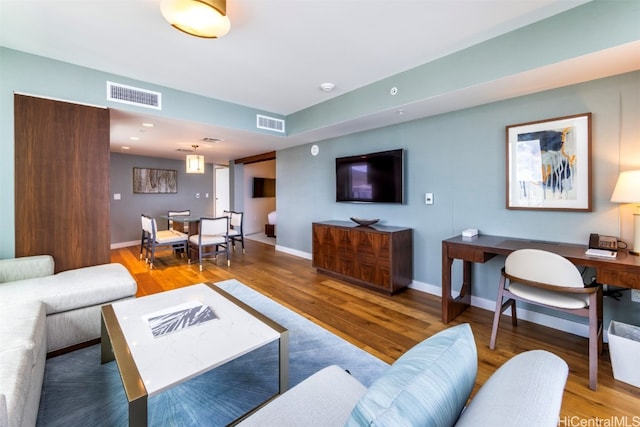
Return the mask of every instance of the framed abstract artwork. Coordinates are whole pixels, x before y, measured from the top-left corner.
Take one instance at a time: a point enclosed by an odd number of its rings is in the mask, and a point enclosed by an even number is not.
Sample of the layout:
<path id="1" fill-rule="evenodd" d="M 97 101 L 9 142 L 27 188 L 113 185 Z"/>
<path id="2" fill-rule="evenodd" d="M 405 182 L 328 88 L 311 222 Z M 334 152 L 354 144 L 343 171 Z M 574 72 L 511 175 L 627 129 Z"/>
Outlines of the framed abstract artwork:
<path id="1" fill-rule="evenodd" d="M 520 124 L 506 126 L 506 209 L 591 211 L 591 112 L 577 115 L 568 116 Z"/>
<path id="2" fill-rule="evenodd" d="M 171 170 L 144 168 L 133 167 L 133 193 L 157 194 L 177 193 L 177 170 Z"/>

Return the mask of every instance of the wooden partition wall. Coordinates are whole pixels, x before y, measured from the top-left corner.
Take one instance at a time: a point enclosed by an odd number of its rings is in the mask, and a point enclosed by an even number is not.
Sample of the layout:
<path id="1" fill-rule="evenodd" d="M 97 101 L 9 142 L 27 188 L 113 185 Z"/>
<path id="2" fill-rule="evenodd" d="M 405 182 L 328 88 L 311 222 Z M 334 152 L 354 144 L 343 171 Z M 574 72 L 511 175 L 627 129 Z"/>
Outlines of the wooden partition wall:
<path id="1" fill-rule="evenodd" d="M 49 254 L 55 258 L 56 272 L 110 262 L 109 169 L 109 111 L 105 109 L 16 94 L 14 99 L 15 135 L 15 252 L 17 257 L 30 255 Z"/>

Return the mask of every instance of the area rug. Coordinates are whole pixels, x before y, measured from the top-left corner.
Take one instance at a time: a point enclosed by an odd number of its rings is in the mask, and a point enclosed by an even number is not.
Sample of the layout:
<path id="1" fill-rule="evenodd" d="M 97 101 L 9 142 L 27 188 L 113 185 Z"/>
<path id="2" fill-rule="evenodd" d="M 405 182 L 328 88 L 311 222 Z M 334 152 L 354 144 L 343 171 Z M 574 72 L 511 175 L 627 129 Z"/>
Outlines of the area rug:
<path id="1" fill-rule="evenodd" d="M 149 411 L 148 421 L 150 426 L 224 426 L 241 416 L 277 392 L 277 342 L 267 346 L 150 398 L 148 403 Z M 100 365 L 100 347 L 97 345 L 47 360 L 37 426 L 128 426 L 128 404 L 115 362 Z M 367 387 L 388 368 L 387 364 L 299 315 L 235 280 L 216 283 L 221 288 L 288 328 L 290 340 L 289 368 L 290 388 L 327 365 L 336 364 L 347 370 Z"/>

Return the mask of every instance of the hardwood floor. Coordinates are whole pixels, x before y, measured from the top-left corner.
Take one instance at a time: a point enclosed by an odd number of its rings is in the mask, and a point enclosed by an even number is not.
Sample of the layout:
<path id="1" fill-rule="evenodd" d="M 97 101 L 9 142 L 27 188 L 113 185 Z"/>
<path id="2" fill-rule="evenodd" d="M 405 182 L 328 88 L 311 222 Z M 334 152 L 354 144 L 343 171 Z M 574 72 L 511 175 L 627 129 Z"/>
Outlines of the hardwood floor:
<path id="1" fill-rule="evenodd" d="M 216 282 L 233 278 L 258 291 L 385 361 L 391 363 L 407 350 L 422 340 L 451 325 L 466 322 L 471 324 L 478 348 L 479 362 L 476 390 L 498 367 L 515 354 L 532 349 L 545 349 L 558 355 L 568 363 L 570 371 L 564 396 L 559 426 L 640 426 L 640 389 L 613 379 L 608 351 L 600 357 L 598 391 L 591 391 L 588 386 L 587 339 L 523 321 L 515 329 L 508 320 L 501 322 L 496 351 L 491 351 L 488 347 L 493 313 L 473 306 L 448 326 L 440 322 L 440 297 L 409 289 L 391 297 L 369 291 L 316 272 L 311 266 L 311 261 L 275 251 L 275 247 L 246 239 L 246 255 L 240 250 L 233 252 L 229 269 L 224 260 L 206 261 L 204 271 L 200 272 L 197 264 L 191 264 L 168 251 L 158 252 L 156 259 L 156 269 L 150 270 L 138 257 L 139 247 L 131 247 L 112 250 L 111 260 L 125 265 L 138 282 L 138 297 L 206 281 Z"/>

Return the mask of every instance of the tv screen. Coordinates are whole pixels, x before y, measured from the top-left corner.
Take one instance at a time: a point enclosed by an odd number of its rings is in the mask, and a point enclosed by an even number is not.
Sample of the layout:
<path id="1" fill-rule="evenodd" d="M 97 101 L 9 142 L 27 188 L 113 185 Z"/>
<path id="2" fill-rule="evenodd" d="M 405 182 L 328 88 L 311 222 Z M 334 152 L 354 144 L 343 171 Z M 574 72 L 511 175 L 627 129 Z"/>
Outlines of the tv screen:
<path id="1" fill-rule="evenodd" d="M 276 187 L 274 178 L 269 178 L 253 177 L 253 193 L 252 198 L 275 197 L 276 193 Z"/>
<path id="2" fill-rule="evenodd" d="M 404 149 L 397 149 L 388 151 L 346 157 L 336 158 L 336 202 L 404 203 Z"/>

